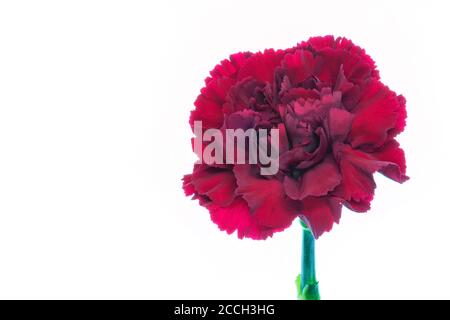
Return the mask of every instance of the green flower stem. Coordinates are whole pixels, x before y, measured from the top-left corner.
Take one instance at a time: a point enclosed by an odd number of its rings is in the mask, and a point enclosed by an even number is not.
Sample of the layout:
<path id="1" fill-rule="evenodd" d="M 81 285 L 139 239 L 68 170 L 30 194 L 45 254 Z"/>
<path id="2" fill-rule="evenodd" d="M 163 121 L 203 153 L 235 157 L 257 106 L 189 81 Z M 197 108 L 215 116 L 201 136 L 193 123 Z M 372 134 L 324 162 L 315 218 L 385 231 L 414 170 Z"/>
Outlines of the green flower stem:
<path id="1" fill-rule="evenodd" d="M 301 221 L 303 232 L 302 247 L 301 270 L 301 274 L 298 276 L 297 281 L 298 299 L 305 300 L 320 300 L 319 288 L 315 272 L 315 239 L 310 229 Z"/>

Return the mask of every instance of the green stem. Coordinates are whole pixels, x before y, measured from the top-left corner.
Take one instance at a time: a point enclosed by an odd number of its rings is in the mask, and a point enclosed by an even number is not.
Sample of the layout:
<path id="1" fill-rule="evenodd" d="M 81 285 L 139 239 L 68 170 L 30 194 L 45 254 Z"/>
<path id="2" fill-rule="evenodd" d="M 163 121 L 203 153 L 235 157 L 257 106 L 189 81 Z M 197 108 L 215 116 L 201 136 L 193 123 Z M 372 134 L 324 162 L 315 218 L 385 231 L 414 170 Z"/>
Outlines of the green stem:
<path id="1" fill-rule="evenodd" d="M 301 221 L 303 231 L 302 242 L 301 274 L 299 276 L 297 281 L 298 293 L 298 298 L 304 300 L 318 300 L 320 299 L 318 283 L 316 278 L 315 269 L 315 239 L 310 229 Z"/>

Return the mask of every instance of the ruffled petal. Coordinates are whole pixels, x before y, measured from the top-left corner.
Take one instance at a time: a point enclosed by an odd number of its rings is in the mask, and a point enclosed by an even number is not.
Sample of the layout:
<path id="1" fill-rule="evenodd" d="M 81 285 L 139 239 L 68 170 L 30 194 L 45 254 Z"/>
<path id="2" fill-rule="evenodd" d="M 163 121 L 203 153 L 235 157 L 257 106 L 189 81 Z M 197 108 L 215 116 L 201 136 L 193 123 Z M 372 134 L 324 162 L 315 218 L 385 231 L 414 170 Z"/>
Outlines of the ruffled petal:
<path id="1" fill-rule="evenodd" d="M 191 112 L 190 120 L 189 120 L 192 130 L 194 127 L 194 121 L 202 121 L 202 129 L 206 130 L 210 128 L 220 128 L 223 122 L 223 114 L 221 110 L 221 105 L 216 102 L 206 98 L 202 95 L 199 95 L 194 104 L 195 104 L 196 108 Z"/>
<path id="2" fill-rule="evenodd" d="M 282 64 L 284 72 L 289 78 L 290 82 L 294 87 L 298 84 L 304 81 L 315 73 L 316 61 L 311 51 L 305 50 L 300 49 L 290 54 L 286 54 L 283 60 Z"/>
<path id="3" fill-rule="evenodd" d="M 329 112 L 328 123 L 329 134 L 331 138 L 331 141 L 345 141 L 350 131 L 353 119 L 353 114 L 343 109 L 331 108 Z"/>
<path id="4" fill-rule="evenodd" d="M 201 91 L 201 93 L 194 102 L 195 108 L 191 113 L 190 120 L 191 129 L 194 127 L 194 121 L 202 121 L 202 127 L 204 131 L 210 128 L 220 128 L 223 122 L 224 117 L 222 108 L 226 100 L 227 94 L 234 82 L 228 78 L 224 78 L 222 79 L 214 79 L 208 82 L 205 87 Z"/>
<path id="5" fill-rule="evenodd" d="M 311 50 L 318 61 L 320 60 L 322 66 L 316 76 L 322 81 L 334 84 L 338 76 L 341 65 L 348 80 L 356 84 L 360 84 L 370 78 L 379 79 L 379 75 L 374 62 L 365 52 L 362 48 L 353 44 L 350 40 L 341 37 L 335 38 L 332 36 L 326 36 L 324 37 L 314 37 L 298 45 L 297 48 Z"/>
<path id="6" fill-rule="evenodd" d="M 392 141 L 374 153 L 366 153 L 359 150 L 354 150 L 348 145 L 336 143 L 333 147 L 334 152 L 339 164 L 342 177 L 342 183 L 332 193 L 345 200 L 351 209 L 357 211 L 367 211 L 370 207 L 370 202 L 373 198 L 374 192 L 376 185 L 372 174 L 378 171 L 398 182 L 405 182 L 408 178 L 405 174 L 406 169 L 403 152 L 398 146 L 398 142 Z"/>
<path id="7" fill-rule="evenodd" d="M 262 226 L 270 228 L 284 228 L 288 227 L 299 213 L 299 204 L 286 196 L 282 182 L 276 179 L 268 179 L 259 175 L 257 167 L 248 165 L 235 165 L 234 171 L 238 185 L 237 194 L 242 196 L 246 201 L 249 206 L 251 212 Z"/>
<path id="8" fill-rule="evenodd" d="M 335 143 L 333 147 L 334 152 L 339 165 L 342 178 L 342 182 L 335 192 L 346 201 L 369 202 L 373 197 L 374 190 L 376 185 L 373 179 L 372 173 L 383 167 L 383 165 L 373 161 L 373 158 L 371 158 L 362 152 L 351 149 L 351 147 L 343 144 Z"/>
<path id="9" fill-rule="evenodd" d="M 186 174 L 188 175 L 184 175 L 184 176 L 182 179 L 183 184 L 182 185 L 184 192 L 186 196 L 190 196 L 194 195 L 195 191 L 195 187 L 192 184 L 192 174 Z"/>
<path id="10" fill-rule="evenodd" d="M 394 136 L 403 130 L 405 123 L 406 115 L 404 98 L 396 94 L 378 81 L 373 81 L 368 84 L 362 96 L 354 111 L 355 115 L 352 125 L 351 131 L 349 136 L 349 140 L 353 148 L 357 148 L 361 146 L 369 146 L 375 148 L 382 146 L 388 138 Z"/>
<path id="11" fill-rule="evenodd" d="M 188 192 L 192 194 L 193 189 L 200 195 L 206 196 L 214 203 L 220 206 L 227 206 L 232 203 L 235 197 L 235 191 L 237 187 L 233 172 L 229 169 L 224 169 L 208 166 L 204 164 L 200 164 L 195 166 L 193 174 L 188 178 L 186 180 L 185 192 Z"/>
<path id="12" fill-rule="evenodd" d="M 214 67 L 214 68 L 210 73 L 211 77 L 207 78 L 206 83 L 213 79 L 224 77 L 230 78 L 232 79 L 236 79 L 238 73 L 241 67 L 244 65 L 248 58 L 252 56 L 252 53 L 248 52 L 241 52 L 234 54 L 230 55 L 229 59 L 222 60 L 221 63 Z"/>
<path id="13" fill-rule="evenodd" d="M 379 170 L 382 174 L 395 181 L 402 183 L 410 179 L 406 175 L 406 163 L 404 151 L 400 148 L 398 142 L 394 140 L 391 140 L 378 150 L 376 152 L 370 153 L 371 156 L 380 161 L 388 163 L 385 167 Z"/>
<path id="14" fill-rule="evenodd" d="M 280 123 L 279 125 L 278 123 L 279 137 L 279 153 L 282 154 L 288 151 L 289 149 L 289 139 L 287 133 L 286 127 L 285 127 L 284 123 Z"/>
<path id="15" fill-rule="evenodd" d="M 279 66 L 284 55 L 284 50 L 277 50 L 269 49 L 262 52 L 255 53 L 255 54 L 248 58 L 239 71 L 237 79 L 240 80 L 250 77 L 258 81 L 267 82 L 272 83 L 274 79 L 274 72 L 275 68 Z"/>
<path id="16" fill-rule="evenodd" d="M 369 202 L 373 197 L 374 192 L 376 185 L 374 180 L 372 174 L 366 172 L 362 170 L 346 159 L 341 161 L 340 165 L 342 177 L 342 197 L 346 200 L 350 201 L 353 200 L 357 202 Z"/>
<path id="17" fill-rule="evenodd" d="M 222 109 L 230 90 L 236 82 L 237 75 L 240 69 L 251 55 L 249 52 L 232 54 L 229 59 L 224 60 L 219 64 L 210 72 L 211 76 L 205 79 L 205 87 L 201 89 L 201 93 L 194 103 L 196 109 L 191 112 L 190 121 L 189 120 L 192 129 L 195 121 L 202 121 L 203 130 L 206 130 L 210 128 L 220 128 L 223 122 L 223 113 Z"/>
<path id="18" fill-rule="evenodd" d="M 263 240 L 272 236 L 274 232 L 281 231 L 284 229 L 276 229 L 263 227 L 259 225 L 257 219 L 251 214 L 247 204 L 241 197 L 234 199 L 232 204 L 226 207 L 222 207 L 212 204 L 207 205 L 208 211 L 209 209 L 211 219 L 221 230 L 231 234 L 236 231 L 238 238 L 250 238 L 256 240 Z"/>
<path id="19" fill-rule="evenodd" d="M 327 197 L 322 197 L 318 198 L 314 197 L 308 197 L 302 201 L 302 213 L 300 217 L 308 226 L 312 230 L 313 234 L 316 239 L 320 237 L 323 233 L 332 229 L 333 223 L 338 223 L 341 215 L 342 206 L 339 200 L 335 198 Z"/>
<path id="20" fill-rule="evenodd" d="M 307 197 L 312 196 L 323 196 L 327 194 L 340 184 L 341 180 L 341 176 L 339 172 L 339 169 L 334 159 L 330 155 L 324 159 L 323 162 L 306 171 L 299 179 L 298 181 L 288 176 L 285 176 L 284 183 L 285 192 L 291 199 L 298 200 L 302 200 Z"/>
<path id="21" fill-rule="evenodd" d="M 245 131 L 249 129 L 254 128 L 260 118 L 260 114 L 250 109 L 246 109 L 244 110 L 235 112 L 227 116 L 224 124 L 226 129 L 241 129 Z"/>

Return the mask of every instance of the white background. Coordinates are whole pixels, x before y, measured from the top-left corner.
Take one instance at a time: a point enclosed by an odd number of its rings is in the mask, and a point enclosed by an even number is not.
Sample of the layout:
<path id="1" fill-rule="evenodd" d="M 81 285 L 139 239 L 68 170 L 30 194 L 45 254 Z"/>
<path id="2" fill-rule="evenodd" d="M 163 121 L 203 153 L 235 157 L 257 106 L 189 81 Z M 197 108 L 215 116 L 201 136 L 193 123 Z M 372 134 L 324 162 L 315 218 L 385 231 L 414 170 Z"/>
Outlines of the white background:
<path id="1" fill-rule="evenodd" d="M 331 34 L 346 36 L 367 50 L 377 63 L 384 83 L 408 98 L 408 127 L 399 140 L 406 151 L 410 181 L 401 186 L 381 176 L 375 177 L 378 185 L 371 212 L 358 214 L 345 210 L 341 223 L 317 242 L 317 266 L 322 298 L 330 299 L 450 298 L 450 276 L 449 143 L 449 58 L 447 1 L 108 1 L 0 1 L 0 298 L 235 298 L 296 299 L 294 280 L 300 269 L 300 229 L 297 223 L 268 241 L 239 240 L 220 231 L 210 220 L 206 210 L 183 196 L 180 178 L 190 172 L 194 158 L 190 145 L 189 112 L 208 72 L 217 63 L 233 52 L 269 48 L 287 48 L 311 36 Z"/>

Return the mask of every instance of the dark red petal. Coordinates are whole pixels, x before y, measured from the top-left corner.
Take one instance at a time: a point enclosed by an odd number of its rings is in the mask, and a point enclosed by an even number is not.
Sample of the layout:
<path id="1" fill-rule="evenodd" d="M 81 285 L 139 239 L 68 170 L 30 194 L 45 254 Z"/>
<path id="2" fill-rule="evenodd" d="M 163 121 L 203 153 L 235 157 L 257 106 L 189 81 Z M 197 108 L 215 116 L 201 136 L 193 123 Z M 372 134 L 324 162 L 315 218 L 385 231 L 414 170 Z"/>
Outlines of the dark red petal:
<path id="1" fill-rule="evenodd" d="M 294 86 L 297 84 L 302 82 L 313 75 L 315 69 L 316 63 L 315 59 L 313 55 L 310 51 L 306 50 L 297 50 L 291 54 L 286 54 L 283 60 L 282 65 L 290 81 Z"/>
<path id="2" fill-rule="evenodd" d="M 408 179 L 404 173 L 405 168 L 403 151 L 399 148 L 397 143 L 394 141 L 388 144 L 375 153 L 367 153 L 353 149 L 348 145 L 336 143 L 333 147 L 334 154 L 338 160 L 343 180 L 342 183 L 333 193 L 347 201 L 350 207 L 355 207 L 357 211 L 364 211 L 365 208 L 369 209 L 369 203 L 373 197 L 373 193 L 376 186 L 373 177 L 373 173 L 379 171 L 394 180 L 402 183 Z"/>
<path id="3" fill-rule="evenodd" d="M 306 89 L 302 87 L 294 87 L 296 88 L 291 88 L 284 92 L 283 92 L 281 98 L 280 96 L 281 101 L 283 104 L 287 104 L 291 103 L 295 100 L 297 100 L 301 98 L 306 100 L 308 99 L 317 100 L 315 99 L 320 99 L 320 93 L 318 90 L 314 89 Z"/>
<path id="4" fill-rule="evenodd" d="M 195 121 L 201 121 L 203 130 L 206 130 L 210 128 L 220 128 L 223 123 L 223 114 L 221 109 L 221 105 L 200 95 L 194 103 L 196 107 L 191 113 L 190 124 L 193 129 Z"/>
<path id="5" fill-rule="evenodd" d="M 345 144 L 341 143 L 334 143 L 333 147 L 333 151 L 336 158 L 339 162 L 346 161 L 352 164 L 357 167 L 363 171 L 371 174 L 375 172 L 389 164 L 387 162 L 379 161 L 367 153 L 362 151 L 353 149 L 350 145 Z"/>
<path id="6" fill-rule="evenodd" d="M 238 73 L 240 69 L 245 63 L 248 58 L 253 54 L 249 52 L 239 52 L 231 55 L 229 59 L 224 60 L 219 64 L 210 72 L 212 78 L 209 78 L 205 81 L 209 81 L 212 79 L 223 77 L 231 78 L 232 79 L 236 79 Z"/>
<path id="7" fill-rule="evenodd" d="M 241 239 L 245 237 L 257 240 L 263 240 L 271 236 L 275 232 L 281 231 L 284 229 L 273 229 L 259 226 L 254 216 L 251 214 L 247 204 L 241 197 L 235 199 L 231 205 L 226 207 L 222 207 L 212 204 L 207 205 L 212 221 L 217 224 L 220 229 L 230 234 L 236 231 L 239 238 Z"/>
<path id="8" fill-rule="evenodd" d="M 391 173 L 394 174 L 393 180 L 400 182 L 404 182 L 409 178 L 405 176 L 406 167 L 404 155 L 403 151 L 395 140 L 391 140 L 380 148 L 373 152 L 369 153 L 353 149 L 348 145 L 335 143 L 333 147 L 335 154 L 340 159 L 344 158 L 362 170 L 368 173 L 373 173 L 377 171 L 381 172 L 386 169 Z"/>
<path id="9" fill-rule="evenodd" d="M 398 115 L 396 123 L 394 128 L 389 132 L 389 136 L 392 138 L 403 131 L 406 125 L 407 112 L 406 111 L 406 100 L 403 95 L 398 95 L 397 98 L 398 106 L 396 111 Z"/>
<path id="10" fill-rule="evenodd" d="M 297 168 L 302 169 L 308 168 L 322 160 L 328 151 L 328 139 L 326 135 L 325 130 L 320 127 L 315 130 L 315 134 L 319 137 L 319 145 L 314 152 L 310 153 L 306 159 L 299 164 L 298 163 Z"/>
<path id="11" fill-rule="evenodd" d="M 409 179 L 406 175 L 406 164 L 404 151 L 400 148 L 398 142 L 394 140 L 391 140 L 378 150 L 375 152 L 369 154 L 378 160 L 390 163 L 379 171 L 381 173 L 390 178 L 396 181 L 401 183 Z"/>
<path id="12" fill-rule="evenodd" d="M 220 128 L 223 122 L 223 114 L 222 107 L 226 100 L 227 95 L 234 82 L 228 78 L 224 79 L 214 79 L 207 83 L 205 87 L 201 90 L 201 94 L 197 98 L 194 104 L 196 108 L 191 113 L 190 120 L 190 124 L 193 129 L 194 126 L 194 121 L 202 121 L 202 127 L 204 131 L 210 128 Z"/>
<path id="13" fill-rule="evenodd" d="M 183 182 L 183 189 L 185 193 L 186 196 L 190 196 L 194 194 L 195 192 L 195 188 L 192 184 L 191 182 L 192 180 L 192 174 L 187 174 L 189 175 L 185 175 L 182 180 Z"/>
<path id="14" fill-rule="evenodd" d="M 283 153 L 281 153 L 279 163 L 280 169 L 285 171 L 290 169 L 292 167 L 296 167 L 300 162 L 304 160 L 308 157 L 309 153 L 306 152 L 303 147 L 299 146 L 297 146 Z"/>
<path id="15" fill-rule="evenodd" d="M 249 206 L 251 212 L 255 217 L 261 226 L 272 228 L 284 228 L 290 225 L 299 212 L 297 207 L 297 203 L 286 196 L 282 182 L 275 179 L 268 179 L 259 175 L 257 166 L 243 165 L 235 165 L 234 170 L 238 186 L 237 194 L 242 196 L 246 201 Z"/>
<path id="16" fill-rule="evenodd" d="M 214 101 L 220 105 L 222 105 L 225 101 L 227 96 L 230 89 L 235 83 L 235 81 L 229 78 L 218 78 L 208 82 L 201 90 L 201 94 L 206 98 L 210 100 Z"/>
<path id="17" fill-rule="evenodd" d="M 359 201 L 352 199 L 343 201 L 343 205 L 344 205 L 351 210 L 357 212 L 364 213 L 362 212 L 367 212 L 370 208 L 371 204 L 369 203 L 372 201 L 373 197 L 372 198 L 368 198 L 363 200 L 357 200 Z"/>
<path id="18" fill-rule="evenodd" d="M 339 201 L 335 198 L 327 197 L 322 197 L 318 198 L 314 197 L 308 197 L 302 201 L 302 213 L 300 217 L 308 226 L 312 231 L 316 239 L 320 237 L 325 231 L 330 231 L 332 228 L 334 222 L 338 223 L 341 215 L 342 206 Z"/>
<path id="19" fill-rule="evenodd" d="M 344 95 L 351 90 L 354 86 L 354 84 L 347 79 L 345 75 L 343 65 L 341 65 L 339 72 L 337 76 L 334 88 L 334 91 L 341 91 L 343 95 Z"/>
<path id="20" fill-rule="evenodd" d="M 206 196 L 214 203 L 220 206 L 227 206 L 235 199 L 235 191 L 237 187 L 233 173 L 230 169 L 220 169 L 203 164 L 201 165 L 196 165 L 190 179 L 190 183 L 198 194 Z M 187 190 L 192 191 L 189 187 Z"/>
<path id="21" fill-rule="evenodd" d="M 289 149 L 289 140 L 287 134 L 286 128 L 284 124 L 283 123 L 279 123 L 281 124 L 278 124 L 279 136 L 279 153 L 282 154 L 288 151 Z"/>
<path id="22" fill-rule="evenodd" d="M 368 200 L 373 198 L 373 194 L 376 187 L 372 174 L 365 172 L 348 161 L 345 160 L 340 163 L 342 178 L 343 198 L 347 200 L 364 201 Z"/>
<path id="23" fill-rule="evenodd" d="M 372 173 L 378 170 L 384 166 L 363 152 L 351 149 L 351 147 L 343 144 L 335 143 L 333 149 L 335 156 L 338 161 L 342 178 L 342 182 L 335 192 L 345 200 L 350 201 L 354 200 L 355 202 L 368 201 L 372 198 L 376 185 L 373 179 Z"/>
<path id="24" fill-rule="evenodd" d="M 298 200 L 301 194 L 300 186 L 301 186 L 300 177 L 298 180 L 291 177 L 285 174 L 283 183 L 286 195 L 290 197 L 291 199 Z"/>
<path id="25" fill-rule="evenodd" d="M 312 37 L 298 45 L 298 47 L 303 48 L 312 48 L 316 51 L 325 48 L 331 47 L 335 47 L 337 42 L 334 37 L 335 36 L 329 35 L 325 36 L 322 36 Z"/>
<path id="26" fill-rule="evenodd" d="M 241 80 L 245 78 L 250 77 L 259 81 L 271 83 L 273 81 L 275 68 L 280 65 L 282 59 L 284 55 L 284 50 L 279 50 L 267 49 L 263 53 L 259 52 L 255 54 L 248 58 L 239 71 L 237 79 Z"/>
<path id="27" fill-rule="evenodd" d="M 333 158 L 329 155 L 323 162 L 308 170 L 299 178 L 299 182 L 291 178 L 292 177 L 285 176 L 284 183 L 285 193 L 291 198 L 295 200 L 302 200 L 307 197 L 312 196 L 322 196 L 333 190 L 341 181 L 341 177 L 338 166 Z"/>
<path id="28" fill-rule="evenodd" d="M 378 147 L 384 144 L 388 137 L 396 134 L 403 130 L 406 115 L 404 99 L 398 96 L 392 91 L 378 81 L 372 81 L 364 90 L 363 96 L 354 110 L 355 114 L 349 139 L 353 148 L 357 148 L 361 146 L 368 145 Z"/>
<path id="29" fill-rule="evenodd" d="M 332 141 L 344 141 L 347 137 L 350 131 L 353 119 L 353 114 L 343 109 L 331 108 L 329 112 L 328 124 L 329 132 Z"/>
<path id="30" fill-rule="evenodd" d="M 255 127 L 257 121 L 260 117 L 259 113 L 254 111 L 250 109 L 243 109 L 245 110 L 235 112 L 227 116 L 224 124 L 226 129 L 241 129 L 246 130 Z"/>
<path id="31" fill-rule="evenodd" d="M 374 62 L 365 52 L 363 49 L 355 45 L 349 39 L 337 37 L 336 39 L 332 36 L 326 36 L 324 37 L 314 37 L 296 46 L 299 48 L 311 50 L 316 56 L 318 60 L 322 60 L 323 66 L 317 76 L 323 81 L 331 83 L 335 82 L 342 65 L 347 79 L 356 84 L 360 84 L 370 78 L 378 79 L 379 75 Z"/>
<path id="32" fill-rule="evenodd" d="M 203 130 L 206 130 L 210 128 L 220 128 L 223 122 L 223 112 L 222 108 L 225 102 L 229 92 L 232 87 L 236 82 L 237 73 L 238 73 L 241 67 L 252 54 L 247 53 L 236 53 L 238 54 L 231 55 L 229 60 L 224 60 L 211 71 L 211 76 L 205 80 L 205 87 L 201 89 L 201 93 L 197 98 L 194 104 L 196 108 L 191 113 L 190 124 L 193 129 L 194 121 L 202 121 Z"/>

